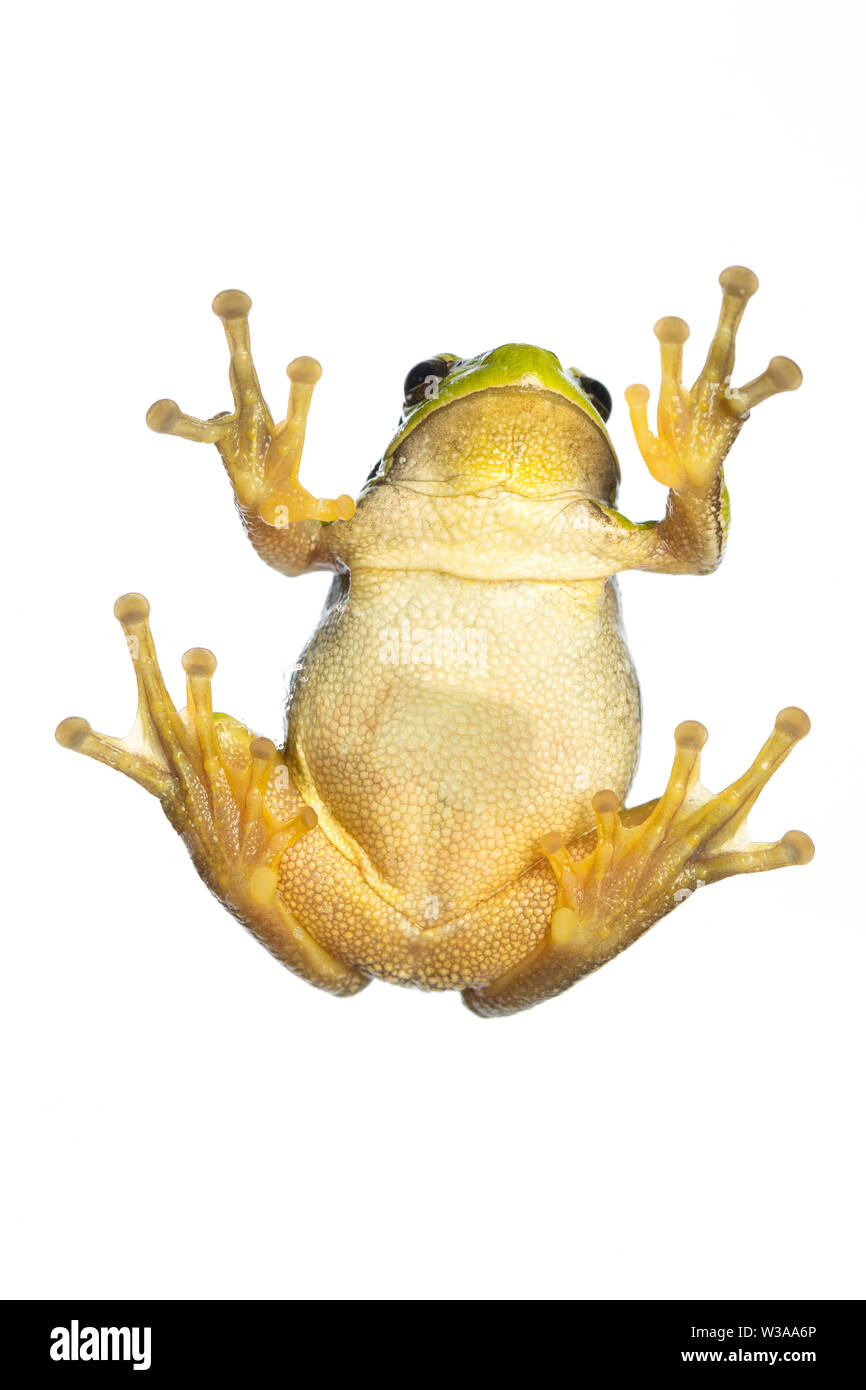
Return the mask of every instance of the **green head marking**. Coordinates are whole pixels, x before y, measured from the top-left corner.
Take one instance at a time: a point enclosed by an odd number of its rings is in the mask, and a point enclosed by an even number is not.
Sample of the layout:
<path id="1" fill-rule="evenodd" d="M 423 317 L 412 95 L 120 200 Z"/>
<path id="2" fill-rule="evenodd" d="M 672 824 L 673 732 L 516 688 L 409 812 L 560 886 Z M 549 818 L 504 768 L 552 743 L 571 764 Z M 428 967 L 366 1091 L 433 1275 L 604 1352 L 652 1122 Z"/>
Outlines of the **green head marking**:
<path id="1" fill-rule="evenodd" d="M 459 399 L 480 391 L 507 386 L 554 392 L 577 405 L 589 418 L 604 437 L 613 453 L 603 416 L 583 383 L 589 381 L 574 370 L 563 368 L 555 353 L 528 344 L 507 344 L 469 359 L 459 359 L 454 354 L 442 353 L 421 363 L 408 374 L 406 381 L 406 397 L 399 427 L 385 452 L 386 461 L 419 423 L 437 410 Z"/>

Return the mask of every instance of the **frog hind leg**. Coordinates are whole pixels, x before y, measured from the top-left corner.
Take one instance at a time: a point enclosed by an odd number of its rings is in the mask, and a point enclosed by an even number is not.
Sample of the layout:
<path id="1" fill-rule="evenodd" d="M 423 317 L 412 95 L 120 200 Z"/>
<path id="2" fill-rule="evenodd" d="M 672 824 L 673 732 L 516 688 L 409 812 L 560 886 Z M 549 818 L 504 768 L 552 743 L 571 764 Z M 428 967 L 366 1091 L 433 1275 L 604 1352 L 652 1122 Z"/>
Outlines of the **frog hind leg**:
<path id="1" fill-rule="evenodd" d="M 56 730 L 57 742 L 121 771 L 158 798 L 170 822 L 183 838 L 202 878 L 226 907 L 284 964 L 311 983 L 341 996 L 358 992 L 369 980 L 329 954 L 304 930 L 284 904 L 277 887 L 281 863 L 293 846 L 316 826 L 316 812 L 303 804 L 272 741 L 256 736 L 238 720 L 212 712 L 211 681 L 217 661 L 207 649 L 193 648 L 182 657 L 187 683 L 187 708 L 178 712 L 166 688 L 156 656 L 149 624 L 149 604 L 141 594 L 126 594 L 115 603 L 115 614 L 124 630 L 138 685 L 138 713 L 132 732 L 124 739 L 97 734 L 82 717 L 64 719 Z"/>
<path id="2" fill-rule="evenodd" d="M 689 720 L 676 729 L 676 753 L 668 785 L 659 800 L 621 812 L 615 793 L 601 790 L 593 800 L 597 829 L 569 848 L 556 831 L 546 836 L 540 846 L 554 876 L 556 891 L 548 931 L 528 956 L 486 987 L 464 991 L 464 1002 L 479 1016 L 514 1013 L 560 993 L 627 947 L 654 923 L 700 887 L 733 875 L 808 863 L 815 852 L 810 838 L 800 831 L 790 831 L 775 843 L 753 843 L 746 834 L 746 818 L 761 790 L 793 747 L 809 730 L 809 720 L 802 710 L 792 707 L 779 713 L 773 731 L 748 770 L 719 794 L 712 794 L 699 782 L 700 752 L 708 734 L 702 725 Z"/>

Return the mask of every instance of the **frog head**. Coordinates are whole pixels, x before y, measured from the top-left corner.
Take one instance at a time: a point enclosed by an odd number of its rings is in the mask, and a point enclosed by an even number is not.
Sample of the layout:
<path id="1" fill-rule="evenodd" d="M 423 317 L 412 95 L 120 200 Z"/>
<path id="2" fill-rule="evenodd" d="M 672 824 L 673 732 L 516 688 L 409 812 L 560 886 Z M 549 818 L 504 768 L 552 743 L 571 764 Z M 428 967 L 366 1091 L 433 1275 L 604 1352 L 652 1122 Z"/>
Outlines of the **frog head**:
<path id="1" fill-rule="evenodd" d="M 495 488 L 533 497 L 579 492 L 610 505 L 615 499 L 619 478 L 618 463 L 605 426 L 612 398 L 600 383 L 575 369 L 564 369 L 553 352 L 525 344 L 508 344 L 466 360 L 445 352 L 420 362 L 406 376 L 401 424 L 369 482 L 424 482 L 446 492 L 477 492 Z"/>

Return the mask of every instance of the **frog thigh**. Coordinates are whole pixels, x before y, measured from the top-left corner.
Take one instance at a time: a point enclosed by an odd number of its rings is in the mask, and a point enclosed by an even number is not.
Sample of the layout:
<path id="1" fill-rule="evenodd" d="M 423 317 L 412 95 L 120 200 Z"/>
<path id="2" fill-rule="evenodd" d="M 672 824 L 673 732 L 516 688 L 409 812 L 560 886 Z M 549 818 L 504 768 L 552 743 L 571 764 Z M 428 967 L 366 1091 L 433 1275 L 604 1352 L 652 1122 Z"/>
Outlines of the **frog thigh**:
<path id="1" fill-rule="evenodd" d="M 699 887 L 730 875 L 808 862 L 812 852 L 808 837 L 792 831 L 775 845 L 753 844 L 745 830 L 745 818 L 759 791 L 808 728 L 808 719 L 797 709 L 781 712 L 774 730 L 748 771 L 717 796 L 699 782 L 699 753 L 707 732 L 692 720 L 678 726 L 677 751 L 668 785 L 661 798 L 621 812 L 614 792 L 601 790 L 592 800 L 598 824 L 567 845 L 556 832 L 541 837 L 538 860 L 502 888 L 460 914 L 440 922 L 436 897 L 429 899 L 428 925 L 409 918 L 397 905 L 399 893 L 372 876 L 359 851 L 356 862 L 330 842 L 321 824 L 298 844 L 280 866 L 280 892 L 290 912 L 325 950 L 361 972 L 384 980 L 434 990 L 460 989 L 469 1008 L 481 1017 L 513 1013 L 561 993 L 619 953 Z"/>
<path id="2" fill-rule="evenodd" d="M 482 989 L 525 958 L 547 933 L 555 898 L 555 884 L 544 858 L 490 898 L 446 922 L 439 922 L 436 896 L 430 898 L 424 926 L 409 918 L 389 897 L 391 891 L 380 883 L 373 887 L 361 867 L 330 842 L 320 826 L 304 837 L 281 864 L 279 891 L 288 909 L 325 951 L 350 964 L 355 970 L 395 984 L 414 985 L 427 990 Z"/>
<path id="3" fill-rule="evenodd" d="M 387 887 L 371 888 L 358 865 L 333 845 L 292 783 L 285 762 L 269 739 L 256 738 L 243 722 L 212 712 L 211 682 L 217 661 L 206 649 L 192 648 L 182 659 L 187 678 L 187 709 L 175 708 L 159 668 L 149 622 L 149 604 L 139 593 L 119 598 L 114 610 L 125 633 L 138 684 L 138 716 L 131 734 L 122 739 L 97 734 L 83 718 L 64 719 L 57 730 L 58 742 L 125 773 L 153 794 L 184 841 L 202 878 L 224 905 L 284 964 L 310 982 L 335 994 L 350 995 L 363 988 L 371 976 L 433 989 L 483 987 L 523 958 L 545 931 L 554 889 L 545 867 L 494 899 L 451 923 L 438 925 L 433 909 L 429 926 L 413 923 L 386 899 Z"/>

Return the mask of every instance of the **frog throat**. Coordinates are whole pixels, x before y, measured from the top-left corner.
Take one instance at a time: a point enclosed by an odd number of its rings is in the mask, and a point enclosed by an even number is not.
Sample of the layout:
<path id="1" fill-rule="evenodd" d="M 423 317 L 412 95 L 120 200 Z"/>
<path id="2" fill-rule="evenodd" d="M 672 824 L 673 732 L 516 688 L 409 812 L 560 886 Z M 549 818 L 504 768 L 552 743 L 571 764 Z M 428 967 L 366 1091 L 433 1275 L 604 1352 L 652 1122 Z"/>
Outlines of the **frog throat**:
<path id="1" fill-rule="evenodd" d="M 522 344 L 510 344 L 469 359 L 461 360 L 448 353 L 437 354 L 440 358 L 454 364 L 442 381 L 430 376 L 420 399 L 405 407 L 398 428 L 370 477 L 370 482 L 381 482 L 390 470 L 396 453 L 420 426 L 456 402 L 501 388 L 510 388 L 523 394 L 558 398 L 577 408 L 591 425 L 593 434 L 600 435 L 610 459 L 616 487 L 620 479 L 619 464 L 603 419 L 579 381 L 576 372 L 564 369 L 552 352 Z"/>

